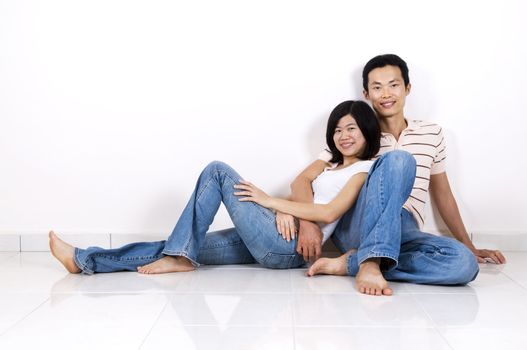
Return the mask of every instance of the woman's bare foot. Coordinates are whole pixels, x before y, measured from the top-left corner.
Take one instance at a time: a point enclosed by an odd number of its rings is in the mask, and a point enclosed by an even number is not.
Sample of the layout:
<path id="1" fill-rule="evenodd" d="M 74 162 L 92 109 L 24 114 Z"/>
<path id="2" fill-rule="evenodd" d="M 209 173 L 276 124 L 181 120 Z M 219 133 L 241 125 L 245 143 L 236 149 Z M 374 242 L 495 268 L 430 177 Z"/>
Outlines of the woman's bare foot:
<path id="1" fill-rule="evenodd" d="M 379 266 L 380 262 L 380 258 L 375 258 L 373 259 L 369 259 L 365 261 L 359 266 L 359 270 L 356 276 L 357 287 L 360 293 L 371 295 L 379 296 L 384 295 L 392 295 L 393 293 L 392 289 L 388 287 L 388 282 L 384 278 L 381 271 Z"/>
<path id="2" fill-rule="evenodd" d="M 185 272 L 194 270 L 195 268 L 192 264 L 187 258 L 180 256 L 164 256 L 164 257 L 149 264 L 137 268 L 138 272 L 142 274 L 158 274 L 176 272 Z"/>
<path id="3" fill-rule="evenodd" d="M 320 258 L 314 262 L 307 272 L 307 276 L 312 276 L 320 274 L 334 275 L 338 275 L 342 276 L 347 275 L 347 271 L 348 257 L 357 250 L 353 249 L 337 258 Z"/>
<path id="4" fill-rule="evenodd" d="M 51 252 L 54 257 L 61 262 L 64 267 L 71 273 L 76 274 L 80 273 L 81 271 L 77 266 L 74 261 L 74 247 L 61 240 L 53 231 L 49 231 L 49 244 Z"/>

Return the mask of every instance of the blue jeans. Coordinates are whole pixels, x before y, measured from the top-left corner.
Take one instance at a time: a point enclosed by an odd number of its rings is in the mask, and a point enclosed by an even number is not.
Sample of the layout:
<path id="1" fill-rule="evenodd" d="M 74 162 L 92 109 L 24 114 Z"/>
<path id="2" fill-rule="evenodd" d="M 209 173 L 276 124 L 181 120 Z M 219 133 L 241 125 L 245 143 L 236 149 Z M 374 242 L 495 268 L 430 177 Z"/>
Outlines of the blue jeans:
<path id="1" fill-rule="evenodd" d="M 74 259 L 76 264 L 84 273 L 124 271 L 136 271 L 138 267 L 153 262 L 167 255 L 187 257 L 196 267 L 200 264 L 240 264 L 257 262 L 266 267 L 279 269 L 300 267 L 305 263 L 301 255 L 296 254 L 296 241 L 287 242 L 276 230 L 275 215 L 272 211 L 252 202 L 240 202 L 238 197 L 234 195 L 234 186 L 242 177 L 226 164 L 216 161 L 211 163 L 202 171 L 195 188 L 172 233 L 166 241 L 133 243 L 116 249 L 106 249 L 95 247 L 84 249 L 75 248 Z M 235 228 L 206 233 L 223 201 Z"/>
<path id="2" fill-rule="evenodd" d="M 343 216 L 332 237 L 335 244 L 342 252 L 357 249 L 348 259 L 348 274 L 355 277 L 361 263 L 370 258 L 381 258 L 381 269 L 385 278 L 389 280 L 419 283 L 448 285 L 465 284 L 475 279 L 479 271 L 476 257 L 466 246 L 454 239 L 421 232 L 411 213 L 402 208 L 409 196 L 415 180 L 416 162 L 412 155 L 403 151 L 392 151 L 381 156 L 372 167 L 355 205 Z"/>

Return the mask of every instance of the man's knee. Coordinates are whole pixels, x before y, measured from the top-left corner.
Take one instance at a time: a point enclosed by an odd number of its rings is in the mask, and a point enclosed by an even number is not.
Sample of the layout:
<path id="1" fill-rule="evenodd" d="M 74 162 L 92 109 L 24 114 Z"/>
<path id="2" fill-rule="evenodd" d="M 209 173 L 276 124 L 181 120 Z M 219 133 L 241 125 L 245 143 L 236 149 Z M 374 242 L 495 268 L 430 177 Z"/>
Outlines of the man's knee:
<path id="1" fill-rule="evenodd" d="M 453 262 L 451 269 L 450 279 L 447 284 L 453 284 L 463 285 L 467 284 L 472 281 L 476 278 L 479 272 L 479 266 L 477 262 L 477 259 L 473 253 L 465 246 L 460 243 L 457 251 L 456 258 Z"/>
<path id="2" fill-rule="evenodd" d="M 393 150 L 395 151 L 388 152 L 381 156 L 380 160 L 387 165 L 390 170 L 399 173 L 404 174 L 409 172 L 409 176 L 415 176 L 416 162 L 415 158 L 409 153 L 405 151 L 397 150 Z"/>

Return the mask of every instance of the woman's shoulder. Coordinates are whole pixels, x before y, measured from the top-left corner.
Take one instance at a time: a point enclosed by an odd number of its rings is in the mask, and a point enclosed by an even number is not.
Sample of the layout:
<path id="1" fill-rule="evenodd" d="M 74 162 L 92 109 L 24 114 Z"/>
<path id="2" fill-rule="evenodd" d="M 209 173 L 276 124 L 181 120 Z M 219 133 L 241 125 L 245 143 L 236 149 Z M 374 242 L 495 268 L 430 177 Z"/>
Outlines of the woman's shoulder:
<path id="1" fill-rule="evenodd" d="M 353 164 L 352 166 L 356 172 L 368 172 L 369 170 L 372 166 L 374 162 L 374 160 L 362 160 Z"/>

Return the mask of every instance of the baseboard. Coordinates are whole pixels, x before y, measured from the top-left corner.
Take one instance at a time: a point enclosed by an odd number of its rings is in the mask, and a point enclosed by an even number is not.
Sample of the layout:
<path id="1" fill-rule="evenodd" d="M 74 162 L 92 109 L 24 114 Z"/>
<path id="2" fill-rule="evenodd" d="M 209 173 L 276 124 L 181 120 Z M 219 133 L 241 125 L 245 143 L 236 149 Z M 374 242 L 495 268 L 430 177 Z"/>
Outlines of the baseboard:
<path id="1" fill-rule="evenodd" d="M 472 241 L 477 248 L 484 249 L 497 249 L 505 251 L 527 251 L 527 233 L 523 232 L 506 232 L 502 233 L 488 232 L 481 232 L 477 233 L 472 233 Z"/>
<path id="2" fill-rule="evenodd" d="M 73 245 L 77 247 L 84 248 L 91 246 L 97 246 L 105 248 L 117 248 L 129 243 L 144 241 L 156 241 L 166 239 L 166 235 L 143 233 L 61 233 L 61 238 Z M 505 251 L 527 251 L 527 232 L 502 232 L 501 233 L 489 232 L 476 232 L 472 234 L 472 240 L 477 248 L 498 249 Z M 15 234 L 11 232 L 4 232 L 0 231 L 0 251 L 21 252 L 44 252 L 49 251 L 48 238 L 47 233 L 29 233 Z M 330 240 L 324 245 L 323 252 L 336 252 L 337 249 Z"/>

